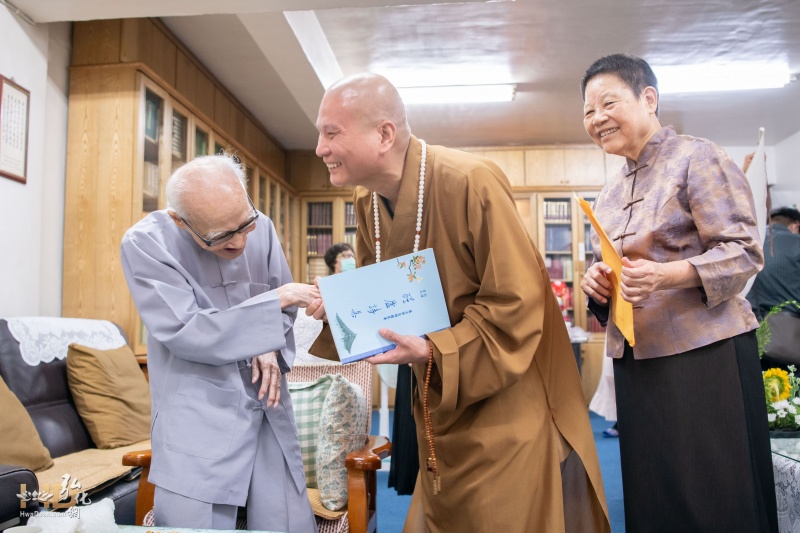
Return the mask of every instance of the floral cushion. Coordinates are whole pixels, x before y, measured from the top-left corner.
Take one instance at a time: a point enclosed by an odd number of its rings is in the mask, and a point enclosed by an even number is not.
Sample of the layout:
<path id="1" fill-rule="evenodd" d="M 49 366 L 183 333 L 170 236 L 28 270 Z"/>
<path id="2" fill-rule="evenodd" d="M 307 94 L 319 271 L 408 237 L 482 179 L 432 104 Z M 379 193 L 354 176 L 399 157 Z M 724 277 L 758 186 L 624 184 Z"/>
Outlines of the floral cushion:
<path id="1" fill-rule="evenodd" d="M 291 396 L 303 461 L 307 487 L 312 488 L 317 488 L 317 450 L 320 421 L 326 399 L 334 377 L 326 374 L 322 376 L 314 382 L 289 382 L 288 387 Z"/>
<path id="2" fill-rule="evenodd" d="M 340 510 L 347 502 L 347 473 L 345 462 L 347 454 L 364 446 L 367 436 L 367 409 L 365 395 L 359 386 L 351 383 L 338 374 L 333 376 L 330 388 L 325 399 L 320 420 L 320 426 L 316 461 L 317 483 L 322 503 L 329 510 Z"/>

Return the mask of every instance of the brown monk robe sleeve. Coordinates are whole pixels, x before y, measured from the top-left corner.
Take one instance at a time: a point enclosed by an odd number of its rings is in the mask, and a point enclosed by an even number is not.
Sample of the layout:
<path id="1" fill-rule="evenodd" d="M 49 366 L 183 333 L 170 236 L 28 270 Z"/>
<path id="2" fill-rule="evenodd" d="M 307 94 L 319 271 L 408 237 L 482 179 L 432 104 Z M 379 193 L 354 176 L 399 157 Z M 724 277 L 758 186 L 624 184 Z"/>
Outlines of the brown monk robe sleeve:
<path id="1" fill-rule="evenodd" d="M 317 338 L 309 349 L 309 353 L 315 356 L 332 361 L 336 362 L 340 361 L 333 337 L 328 322 L 323 322 L 323 328 Z"/>
<path id="2" fill-rule="evenodd" d="M 545 290 L 549 290 L 533 244 L 517 212 L 507 181 L 486 166 L 471 172 L 466 193 L 466 202 L 450 201 L 447 207 L 452 217 L 451 224 L 460 224 L 461 231 L 448 231 L 448 240 L 459 239 L 458 246 L 450 255 L 436 251 L 440 269 L 448 279 L 446 293 L 453 327 L 427 335 L 435 346 L 434 357 L 442 387 L 431 387 L 429 403 L 431 410 L 458 411 L 515 384 L 529 369 L 543 334 Z M 470 298 L 458 290 L 459 278 L 466 278 L 477 277 L 477 292 Z M 474 272 L 458 272 L 466 270 L 464 254 L 474 257 Z M 452 313 L 461 306 L 460 319 Z"/>

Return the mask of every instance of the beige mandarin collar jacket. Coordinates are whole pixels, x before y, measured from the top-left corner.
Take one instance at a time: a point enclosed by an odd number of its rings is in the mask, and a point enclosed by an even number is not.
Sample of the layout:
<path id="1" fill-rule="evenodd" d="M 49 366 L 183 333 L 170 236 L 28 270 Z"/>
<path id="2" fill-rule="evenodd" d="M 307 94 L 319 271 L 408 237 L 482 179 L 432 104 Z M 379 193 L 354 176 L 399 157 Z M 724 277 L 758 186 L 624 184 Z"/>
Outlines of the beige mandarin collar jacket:
<path id="1" fill-rule="evenodd" d="M 696 267 L 703 287 L 658 291 L 633 307 L 636 344 L 633 351 L 635 359 L 653 358 L 678 354 L 755 329 L 758 324 L 746 299 L 739 295 L 749 278 L 763 267 L 763 254 L 758 235 L 753 198 L 747 179 L 741 170 L 720 147 L 705 139 L 676 134 L 672 126 L 661 128 L 648 142 L 637 161 L 629 160 L 601 191 L 595 203 L 596 215 L 620 255 L 632 260 L 645 259 L 661 263 L 687 260 Z M 618 358 L 623 355 L 624 337 L 610 320 L 607 332 L 607 355 Z M 591 241 L 596 262 L 602 260 L 598 235 L 592 230 Z M 603 322 L 607 311 L 590 300 L 590 306 Z"/>

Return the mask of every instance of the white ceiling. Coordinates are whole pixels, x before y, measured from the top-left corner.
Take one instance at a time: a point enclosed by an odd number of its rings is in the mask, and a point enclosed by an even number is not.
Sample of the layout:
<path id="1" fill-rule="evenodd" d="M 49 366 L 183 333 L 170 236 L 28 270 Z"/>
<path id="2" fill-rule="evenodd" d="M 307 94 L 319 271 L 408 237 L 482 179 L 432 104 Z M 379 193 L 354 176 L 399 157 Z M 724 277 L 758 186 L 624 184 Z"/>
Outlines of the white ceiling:
<path id="1" fill-rule="evenodd" d="M 632 53 L 660 65 L 722 61 L 786 61 L 793 73 L 800 73 L 800 0 L 670 0 L 541 0 L 444 2 L 435 0 L 143 0 L 132 2 L 101 0 L 11 0 L 37 22 L 152 16 L 160 18 L 287 149 L 313 149 L 316 142 L 315 117 L 324 88 L 308 57 L 330 77 L 370 70 L 389 74 L 390 79 L 409 69 L 422 69 L 430 80 L 442 79 L 456 83 L 464 73 L 481 72 L 485 82 L 516 82 L 518 95 L 511 103 L 408 106 L 409 121 L 414 133 L 432 143 L 454 146 L 485 146 L 578 143 L 590 142 L 583 129 L 579 81 L 585 69 L 599 56 L 619 52 Z M 708 138 L 728 147 L 756 145 L 758 127 L 766 127 L 766 144 L 775 144 L 800 130 L 800 80 L 781 89 L 662 96 L 661 124 L 672 124 L 681 132 Z"/>

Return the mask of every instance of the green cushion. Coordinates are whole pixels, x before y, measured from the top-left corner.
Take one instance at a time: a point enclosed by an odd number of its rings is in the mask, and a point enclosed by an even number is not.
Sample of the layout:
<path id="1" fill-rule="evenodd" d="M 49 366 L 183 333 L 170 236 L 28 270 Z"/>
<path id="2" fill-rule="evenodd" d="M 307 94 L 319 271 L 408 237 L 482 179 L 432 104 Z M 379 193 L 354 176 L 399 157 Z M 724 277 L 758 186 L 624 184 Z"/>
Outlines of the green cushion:
<path id="1" fill-rule="evenodd" d="M 317 488 L 316 459 L 320 421 L 324 403 L 333 379 L 332 375 L 325 375 L 313 382 L 289 382 L 288 387 L 292 402 L 303 461 L 307 488 Z"/>

